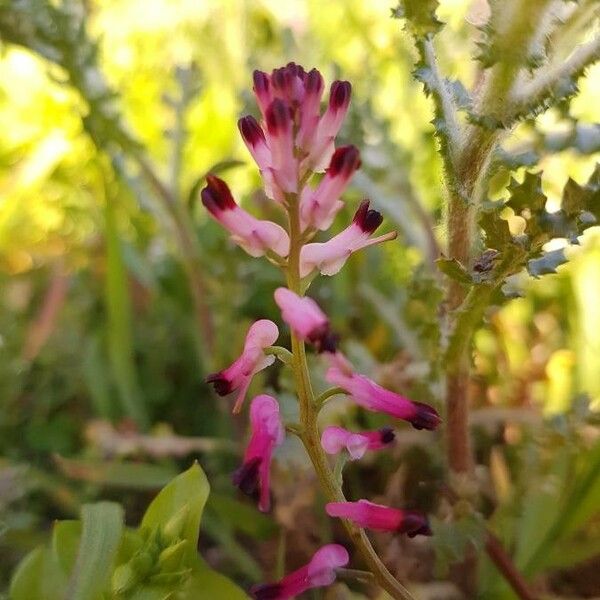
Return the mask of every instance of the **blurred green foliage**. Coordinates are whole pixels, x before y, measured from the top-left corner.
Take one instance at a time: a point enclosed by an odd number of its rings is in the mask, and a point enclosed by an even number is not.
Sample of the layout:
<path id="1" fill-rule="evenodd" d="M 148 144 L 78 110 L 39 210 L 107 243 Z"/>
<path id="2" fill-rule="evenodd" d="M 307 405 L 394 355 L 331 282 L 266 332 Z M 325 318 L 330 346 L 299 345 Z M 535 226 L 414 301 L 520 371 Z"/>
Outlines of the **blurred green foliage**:
<path id="1" fill-rule="evenodd" d="M 244 427 L 230 418 L 228 402 L 216 399 L 203 382 L 205 374 L 235 358 L 250 320 L 260 317 L 278 319 L 271 293 L 280 276 L 267 262 L 253 260 L 233 246 L 199 206 L 194 193 L 207 170 L 226 170 L 234 194 L 254 212 L 275 219 L 235 127 L 238 116 L 255 110 L 250 89 L 253 68 L 269 69 L 292 60 L 353 82 L 353 104 L 340 141 L 359 145 L 364 161 L 336 227 L 347 221 L 357 200 L 367 194 L 400 234 L 398 240 L 352 258 L 339 276 L 316 284 L 314 294 L 331 316 L 356 364 L 377 373 L 381 381 L 425 401 L 440 402 L 438 313 L 441 297 L 437 259 L 447 233 L 436 226 L 442 211 L 441 164 L 432 127 L 433 108 L 411 75 L 416 57 L 410 39 L 390 15 L 390 0 L 321 2 L 315 0 L 198 2 L 193 0 L 97 0 L 82 2 L 0 1 L 0 466 L 0 589 L 8 586 L 9 575 L 23 556 L 48 538 L 53 519 L 73 519 L 99 496 L 123 503 L 128 520 L 138 523 L 153 493 L 197 455 L 215 490 L 205 513 L 201 549 L 220 570 L 244 583 L 274 576 L 275 555 L 286 551 L 276 520 L 304 552 L 308 543 L 293 526 L 296 513 L 278 508 L 273 518 L 263 517 L 234 495 L 228 476 L 238 460 L 226 442 L 243 439 Z M 545 249 L 568 254 L 571 261 L 538 281 L 520 270 L 506 284 L 515 298 L 490 313 L 476 335 L 473 420 L 484 495 L 484 512 L 527 576 L 542 577 L 547 589 L 587 593 L 562 583 L 561 575 L 599 555 L 600 459 L 596 426 L 600 397 L 600 235 L 594 227 L 564 251 L 560 242 Z M 509 235 L 519 236 L 531 215 L 520 216 L 514 193 L 527 166 L 539 164 L 540 212 L 556 214 L 569 177 L 583 187 L 592 175 L 600 150 L 600 68 L 591 67 L 575 100 L 522 122 L 505 143 L 490 183 L 491 200 L 503 199 L 512 210 Z M 411 506 L 436 507 L 444 461 L 441 443 L 419 445 L 404 431 L 394 457 L 349 466 L 347 484 L 355 497 L 383 495 Z M 448 0 L 441 2 L 436 17 L 448 25 L 437 37 L 441 67 L 470 86 L 478 78 L 473 37 L 488 3 Z M 482 565 L 481 598 L 512 598 L 511 593 L 488 563 Z M 304 458 L 292 444 L 282 454 L 274 488 L 284 488 Z M 379 418 L 332 405 L 323 412 L 349 426 L 378 426 Z M 287 374 L 275 371 L 252 385 L 275 389 L 291 417 L 294 403 L 286 402 Z M 444 531 L 443 509 L 440 513 L 438 558 L 452 560 L 461 538 Z M 166 451 L 119 447 L 132 432 L 148 434 L 155 449 L 163 440 Z M 419 554 L 425 571 L 407 574 L 426 581 L 434 579 L 431 556 Z M 175 451 L 174 433 L 202 442 L 187 452 Z M 115 423 L 112 437 L 98 436 L 97 418 Z M 48 569 L 49 545 L 31 560 L 37 569 Z M 535 276 L 550 270 L 546 262 L 529 269 Z M 419 18 L 424 28 L 438 26 L 423 13 Z M 467 514 L 463 528 L 470 536 L 474 523 Z M 326 538 L 332 533 L 315 525 L 314 535 Z M 547 255 L 552 272 L 563 260 Z M 444 269 L 458 277 L 455 264 Z"/>

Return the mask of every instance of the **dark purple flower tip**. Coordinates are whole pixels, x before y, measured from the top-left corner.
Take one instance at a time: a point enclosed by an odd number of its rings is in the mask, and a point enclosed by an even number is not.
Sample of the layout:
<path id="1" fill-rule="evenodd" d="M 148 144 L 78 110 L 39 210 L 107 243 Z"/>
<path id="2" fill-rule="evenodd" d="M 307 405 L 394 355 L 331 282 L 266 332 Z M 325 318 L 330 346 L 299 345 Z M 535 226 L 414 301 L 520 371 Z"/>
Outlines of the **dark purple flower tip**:
<path id="1" fill-rule="evenodd" d="M 419 430 L 424 429 L 431 430 L 435 430 L 442 420 L 438 412 L 432 407 L 426 404 L 418 402 L 413 402 L 415 409 L 415 416 L 409 420 L 414 428 Z"/>
<path id="2" fill-rule="evenodd" d="M 254 146 L 261 141 L 265 140 L 264 132 L 254 117 L 248 115 L 239 119 L 238 123 L 238 127 L 243 138 L 249 145 Z"/>
<path id="3" fill-rule="evenodd" d="M 225 210 L 233 210 L 237 206 L 227 185 L 223 180 L 213 175 L 208 174 L 206 178 L 207 180 L 207 186 L 201 190 L 201 199 L 204 206 L 211 212 L 217 212 Z"/>
<path id="4" fill-rule="evenodd" d="M 254 90 L 257 95 L 268 93 L 270 86 L 269 78 L 267 74 L 263 72 L 258 70 L 254 70 L 253 74 Z"/>
<path id="5" fill-rule="evenodd" d="M 275 600 L 280 598 L 283 590 L 281 584 L 276 583 L 272 584 L 265 584 L 254 586 L 250 591 L 251 597 L 257 600 Z"/>
<path id="6" fill-rule="evenodd" d="M 211 374 L 206 377 L 205 382 L 213 385 L 215 391 L 218 395 L 223 396 L 228 395 L 232 391 L 232 382 L 223 376 L 221 372 Z"/>
<path id="7" fill-rule="evenodd" d="M 270 134 L 274 135 L 287 130 L 291 123 L 291 119 L 289 107 L 287 106 L 285 102 L 278 98 L 277 98 L 271 102 L 266 111 L 266 117 L 267 127 Z"/>
<path id="8" fill-rule="evenodd" d="M 380 226 L 383 220 L 382 214 L 375 210 L 369 208 L 370 200 L 363 200 L 360 205 L 353 218 L 353 222 L 359 226 L 364 233 L 371 234 Z"/>
<path id="9" fill-rule="evenodd" d="M 306 94 L 318 95 L 322 92 L 324 85 L 323 77 L 317 69 L 312 69 L 306 76 L 305 84 L 305 88 Z"/>
<path id="10" fill-rule="evenodd" d="M 328 174 L 333 177 L 340 175 L 344 177 L 350 177 L 353 172 L 359 168 L 361 163 L 359 150 L 354 145 L 349 145 L 347 146 L 342 146 L 336 149 L 331 159 L 328 169 Z"/>
<path id="11" fill-rule="evenodd" d="M 379 429 L 380 439 L 381 443 L 386 444 L 391 444 L 395 439 L 395 434 L 394 430 L 390 427 L 386 427 Z"/>
<path id="12" fill-rule="evenodd" d="M 307 337 L 308 341 L 314 345 L 318 353 L 328 352 L 329 353 L 334 353 L 337 351 L 337 347 L 339 340 L 339 336 L 330 329 L 329 323 L 326 323 L 314 329 Z"/>
<path id="13" fill-rule="evenodd" d="M 281 67 L 272 71 L 271 77 L 271 81 L 274 88 L 284 92 L 291 88 L 294 75 L 293 71 L 287 67 Z"/>
<path id="14" fill-rule="evenodd" d="M 232 478 L 233 483 L 245 494 L 254 498 L 258 497 L 259 493 L 259 469 L 261 462 L 261 457 L 256 457 L 246 462 L 245 462 L 233 473 Z"/>
<path id="15" fill-rule="evenodd" d="M 287 64 L 285 68 L 293 75 L 299 77 L 302 81 L 306 75 L 304 68 L 300 65 L 299 65 L 292 61 Z"/>
<path id="16" fill-rule="evenodd" d="M 351 84 L 346 81 L 336 81 L 332 83 L 330 93 L 329 106 L 334 110 L 338 110 L 347 107 L 349 103 L 351 94 Z"/>
<path id="17" fill-rule="evenodd" d="M 408 535 L 408 537 L 412 538 L 418 535 L 431 536 L 432 532 L 427 517 L 418 511 L 404 511 L 402 521 L 398 529 L 398 533 L 404 533 Z"/>

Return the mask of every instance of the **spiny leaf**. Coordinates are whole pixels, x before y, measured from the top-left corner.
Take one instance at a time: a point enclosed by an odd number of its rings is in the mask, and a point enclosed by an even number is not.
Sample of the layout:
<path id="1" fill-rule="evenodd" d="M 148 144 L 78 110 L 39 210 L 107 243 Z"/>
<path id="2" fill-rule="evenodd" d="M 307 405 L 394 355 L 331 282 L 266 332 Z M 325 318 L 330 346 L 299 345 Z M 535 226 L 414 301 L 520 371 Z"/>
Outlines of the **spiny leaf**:
<path id="1" fill-rule="evenodd" d="M 522 183 L 517 182 L 513 177 L 508 187 L 510 193 L 510 197 L 506 204 L 515 211 L 519 215 L 526 207 L 532 211 L 537 211 L 544 208 L 547 199 L 542 190 L 541 178 L 542 172 L 535 173 L 527 172 Z"/>
<path id="2" fill-rule="evenodd" d="M 556 273 L 557 267 L 567 262 L 568 260 L 565 254 L 564 248 L 563 248 L 545 253 L 539 258 L 529 260 L 527 264 L 527 270 L 532 276 L 537 278 L 542 275 Z"/>
<path id="3" fill-rule="evenodd" d="M 502 204 L 500 207 L 495 206 L 491 209 L 486 210 L 481 213 L 480 220 L 480 224 L 485 233 L 486 247 L 501 250 L 508 244 L 512 242 L 512 238 L 509 227 L 508 222 L 500 217 L 498 213 L 503 206 Z"/>
<path id="4" fill-rule="evenodd" d="M 471 277 L 463 265 L 457 260 L 453 258 L 444 258 L 436 259 L 436 263 L 440 271 L 452 279 L 460 283 L 467 285 L 472 283 Z"/>
<path id="5" fill-rule="evenodd" d="M 439 5 L 438 0 L 401 0 L 398 6 L 392 9 L 392 18 L 404 18 L 408 21 L 416 36 L 421 37 L 427 37 L 435 35 L 442 27 L 443 23 L 438 20 L 435 13 Z"/>

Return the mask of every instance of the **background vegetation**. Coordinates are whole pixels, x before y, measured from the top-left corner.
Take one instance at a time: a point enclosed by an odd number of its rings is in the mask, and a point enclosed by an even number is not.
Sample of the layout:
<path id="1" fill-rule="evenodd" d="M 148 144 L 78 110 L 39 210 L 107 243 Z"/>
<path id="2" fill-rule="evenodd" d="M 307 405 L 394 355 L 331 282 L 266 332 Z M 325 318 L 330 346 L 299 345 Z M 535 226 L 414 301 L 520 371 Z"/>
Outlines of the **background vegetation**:
<path id="1" fill-rule="evenodd" d="M 204 514 L 201 552 L 209 563 L 242 585 L 271 578 L 303 562 L 319 543 L 344 537 L 312 509 L 322 503 L 300 446 L 289 440 L 279 455 L 274 482 L 275 510 L 264 517 L 234 491 L 229 478 L 243 447 L 245 425 L 231 417 L 229 403 L 212 395 L 202 378 L 236 357 L 248 324 L 255 318 L 279 319 L 271 295 L 279 275 L 267 262 L 252 260 L 232 244 L 200 207 L 195 193 L 206 171 L 225 171 L 232 188 L 253 212 L 268 215 L 272 209 L 259 191 L 260 181 L 235 127 L 238 116 L 254 110 L 250 79 L 253 68 L 268 70 L 292 60 L 353 83 L 353 103 L 341 140 L 361 148 L 364 165 L 355 178 L 339 226 L 347 221 L 357 200 L 368 195 L 400 235 L 398 240 L 353 257 L 338 277 L 320 282 L 313 294 L 327 310 L 356 364 L 390 386 L 439 406 L 442 387 L 430 365 L 441 341 L 435 324 L 441 297 L 436 263 L 447 234 L 439 225 L 442 209 L 441 165 L 432 128 L 433 107 L 412 75 L 416 56 L 411 38 L 390 15 L 390 1 L 100 0 L 58 3 L 35 0 L 4 0 L 0 5 L 0 465 L 0 591 L 21 557 L 48 538 L 53 520 L 76 518 L 83 504 L 100 498 L 122 502 L 128 523 L 138 525 L 154 493 L 198 458 L 213 488 Z M 422 597 L 452 597 L 446 567 L 461 556 L 466 542 L 482 543 L 481 514 L 512 551 L 516 564 L 543 593 L 559 597 L 592 597 L 600 595 L 600 450 L 597 427 L 600 398 L 600 232 L 593 226 L 565 251 L 571 260 L 540 280 L 523 273 L 510 278 L 511 301 L 490 312 L 475 338 L 472 421 L 483 501 L 480 514 L 452 515 L 443 498 L 444 451 L 440 436 L 400 431 L 395 453 L 351 466 L 346 481 L 353 496 L 434 509 L 434 537 L 423 542 L 376 537 L 382 557 Z M 526 168 L 538 164 L 547 211 L 557 211 L 569 177 L 583 185 L 591 177 L 600 152 L 600 69 L 596 65 L 581 79 L 579 96 L 521 124 L 504 143 L 506 153 L 491 182 L 491 199 L 506 197 L 510 171 L 521 182 Z M 448 25 L 436 39 L 441 67 L 469 87 L 476 85 L 480 65 L 471 59 L 488 9 L 485 1 L 445 0 L 436 13 Z M 494 568 L 483 559 L 480 569 L 480 598 L 513 598 Z M 284 370 L 254 384 L 272 389 L 289 415 L 295 409 Z M 381 422 L 335 401 L 326 417 L 345 419 L 345 425 L 376 426 Z M 343 582 L 326 597 L 350 598 Z M 560 250 L 567 242 L 560 239 L 546 250 Z"/>

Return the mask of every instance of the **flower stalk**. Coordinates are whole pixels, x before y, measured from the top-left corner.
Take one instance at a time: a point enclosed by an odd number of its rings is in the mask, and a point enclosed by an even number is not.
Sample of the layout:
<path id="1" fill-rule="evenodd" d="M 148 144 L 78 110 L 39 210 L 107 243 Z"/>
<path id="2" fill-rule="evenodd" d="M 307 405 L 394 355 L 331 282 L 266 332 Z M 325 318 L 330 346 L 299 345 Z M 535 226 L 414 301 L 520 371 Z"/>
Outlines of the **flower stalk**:
<path id="1" fill-rule="evenodd" d="M 291 336 L 292 348 L 292 357 L 291 361 L 299 403 L 301 428 L 299 436 L 311 461 L 323 492 L 329 502 L 345 502 L 345 497 L 337 479 L 329 464 L 320 442 L 320 435 L 317 423 L 319 405 L 315 402 L 306 356 L 305 343 L 292 332 Z M 354 546 L 360 553 L 376 583 L 395 599 L 404 600 L 413 600 L 412 594 L 394 578 L 376 553 L 364 530 L 347 520 L 343 520 L 344 527 Z M 287 285 L 290 290 L 301 296 L 304 292 L 300 276 L 300 253 L 304 242 L 300 226 L 299 202 L 297 194 L 287 194 L 290 250 L 286 272 Z"/>

